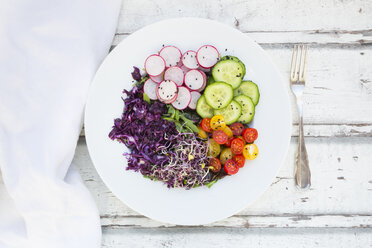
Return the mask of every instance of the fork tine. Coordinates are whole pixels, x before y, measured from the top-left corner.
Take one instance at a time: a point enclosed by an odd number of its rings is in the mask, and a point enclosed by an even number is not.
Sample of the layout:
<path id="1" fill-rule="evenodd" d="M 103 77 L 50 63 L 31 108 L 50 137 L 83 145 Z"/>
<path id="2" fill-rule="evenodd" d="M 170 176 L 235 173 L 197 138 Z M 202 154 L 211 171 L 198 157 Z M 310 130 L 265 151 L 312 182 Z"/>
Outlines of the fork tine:
<path id="1" fill-rule="evenodd" d="M 297 54 L 297 45 L 294 45 L 292 55 L 291 67 L 290 76 L 291 81 L 293 82 L 297 81 L 296 76 Z"/>
<path id="2" fill-rule="evenodd" d="M 302 45 L 301 46 L 301 50 L 299 62 L 299 81 L 303 81 L 304 64 L 304 47 L 306 46 Z"/>
<path id="3" fill-rule="evenodd" d="M 306 72 L 307 58 L 308 49 L 308 45 L 305 45 L 306 48 L 305 49 L 304 59 L 303 66 L 303 71 L 301 75 L 301 80 L 304 81 L 305 81 Z"/>

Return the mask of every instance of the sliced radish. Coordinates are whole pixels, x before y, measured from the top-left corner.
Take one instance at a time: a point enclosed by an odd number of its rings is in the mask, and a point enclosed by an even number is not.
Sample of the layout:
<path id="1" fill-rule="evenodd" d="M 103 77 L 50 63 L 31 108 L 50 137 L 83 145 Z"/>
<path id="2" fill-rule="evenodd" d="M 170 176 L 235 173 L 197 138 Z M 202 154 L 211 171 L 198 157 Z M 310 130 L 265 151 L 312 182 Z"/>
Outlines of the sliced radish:
<path id="1" fill-rule="evenodd" d="M 159 100 L 165 103 L 171 103 L 176 100 L 178 91 L 176 83 L 170 80 L 164 80 L 164 81 L 157 85 L 157 96 Z"/>
<path id="2" fill-rule="evenodd" d="M 178 88 L 178 94 L 177 98 L 172 104 L 173 107 L 179 110 L 182 110 L 186 108 L 189 104 L 191 100 L 191 94 L 189 90 L 185 87 L 181 87 L 183 86 L 179 87 Z"/>
<path id="3" fill-rule="evenodd" d="M 164 79 L 164 73 L 159 74 L 161 75 L 155 76 L 150 76 L 150 77 L 152 80 L 153 81 L 156 83 L 159 83 L 163 81 Z"/>
<path id="4" fill-rule="evenodd" d="M 196 58 L 196 52 L 191 50 L 190 50 L 186 52 L 182 55 L 182 61 L 183 65 L 189 69 L 196 69 L 200 66 L 199 65 Z"/>
<path id="5" fill-rule="evenodd" d="M 207 84 L 207 78 L 206 74 L 202 71 L 199 71 L 202 73 L 203 77 L 203 85 L 196 91 L 201 92 L 205 89 L 205 88 Z"/>
<path id="6" fill-rule="evenodd" d="M 205 45 L 201 47 L 200 47 L 198 51 L 197 52 L 197 57 L 196 55 L 197 61 L 201 67 L 206 68 L 210 68 L 212 67 L 219 61 L 220 55 L 218 51 L 214 46 L 209 45 Z"/>
<path id="7" fill-rule="evenodd" d="M 148 79 L 144 84 L 143 89 L 147 96 L 152 100 L 157 100 L 158 98 L 156 93 L 158 84 L 152 80 L 150 79 Z"/>
<path id="8" fill-rule="evenodd" d="M 181 68 L 184 74 L 185 74 L 189 71 L 191 70 L 183 65 L 179 68 Z"/>
<path id="9" fill-rule="evenodd" d="M 182 54 L 180 50 L 177 47 L 173 46 L 167 46 L 163 48 L 162 48 L 159 54 L 165 61 L 166 65 L 166 67 L 177 66 L 181 60 Z"/>
<path id="10" fill-rule="evenodd" d="M 184 80 L 186 87 L 187 87 L 191 90 L 198 90 L 203 87 L 204 81 L 204 77 L 201 71 L 194 69 L 186 73 L 185 76 Z"/>
<path id="11" fill-rule="evenodd" d="M 198 100 L 201 96 L 201 94 L 200 93 L 196 91 L 192 91 L 191 94 L 191 100 L 188 106 L 191 109 L 196 109 L 197 102 Z"/>
<path id="12" fill-rule="evenodd" d="M 175 66 L 172 66 L 167 69 L 164 74 L 164 80 L 170 80 L 174 82 L 179 86 L 181 86 L 183 83 L 184 78 L 184 74 L 183 70 L 179 67 Z"/>
<path id="13" fill-rule="evenodd" d="M 165 67 L 165 62 L 163 58 L 158 55 L 154 54 L 155 55 L 151 55 L 146 59 L 145 64 L 145 69 L 147 73 L 151 76 L 155 76 L 154 77 L 159 75 L 164 71 Z"/>

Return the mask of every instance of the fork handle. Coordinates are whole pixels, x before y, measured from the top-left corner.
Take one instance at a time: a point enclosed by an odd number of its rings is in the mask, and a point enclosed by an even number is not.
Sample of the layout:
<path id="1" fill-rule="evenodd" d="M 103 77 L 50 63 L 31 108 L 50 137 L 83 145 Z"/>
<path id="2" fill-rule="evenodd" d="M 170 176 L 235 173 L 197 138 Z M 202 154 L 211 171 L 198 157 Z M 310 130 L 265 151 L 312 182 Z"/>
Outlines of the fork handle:
<path id="1" fill-rule="evenodd" d="M 295 180 L 296 186 L 300 189 L 306 189 L 310 188 L 311 184 L 311 173 L 310 171 L 308 157 L 305 144 L 303 130 L 303 126 L 302 109 L 299 108 L 300 112 L 299 134 L 299 136 L 298 149 L 296 157 L 295 174 Z"/>

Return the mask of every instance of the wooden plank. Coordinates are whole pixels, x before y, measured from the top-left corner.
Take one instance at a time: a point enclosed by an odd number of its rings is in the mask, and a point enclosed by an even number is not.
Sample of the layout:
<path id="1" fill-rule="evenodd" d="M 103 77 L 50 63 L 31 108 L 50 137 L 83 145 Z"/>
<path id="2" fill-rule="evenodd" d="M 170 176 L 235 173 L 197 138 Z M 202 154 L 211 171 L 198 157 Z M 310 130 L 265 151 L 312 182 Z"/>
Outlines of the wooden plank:
<path id="1" fill-rule="evenodd" d="M 315 124 L 311 124 L 309 125 L 304 125 L 304 135 L 307 137 L 372 137 L 372 124 L 354 124 L 349 125 L 343 124 L 340 125 L 336 124 L 329 125 Z M 294 123 L 292 130 L 292 137 L 298 137 L 298 125 Z M 84 129 L 82 129 L 80 136 L 85 136 Z"/>
<path id="2" fill-rule="evenodd" d="M 201 1 L 195 0 L 184 1 L 180 0 L 171 1 L 163 0 L 152 1 L 142 0 L 130 1 L 132 0 L 124 0 L 122 6 L 118 28 L 118 33 L 130 33 L 144 26 L 155 22 L 161 20 L 178 17 L 197 17 L 213 19 L 239 29 L 246 32 L 251 31 L 302 31 L 304 30 L 313 32 L 331 30 L 368 30 L 372 28 L 372 2 L 364 0 L 344 1 L 325 1 L 319 0 L 294 2 L 286 0 L 250 1 L 234 0 L 226 0 L 222 1 L 208 0 Z"/>
<path id="3" fill-rule="evenodd" d="M 372 228 L 372 215 L 300 215 L 296 216 L 292 215 L 288 215 L 284 216 L 280 215 L 265 215 L 253 216 L 237 215 L 227 219 L 203 226 L 208 227 L 230 227 L 253 228 L 333 228 Z M 178 226 L 175 225 L 158 222 L 142 216 L 101 216 L 101 222 L 102 226 L 109 227 L 132 227 L 149 228 L 170 227 L 174 228 Z"/>
<path id="4" fill-rule="evenodd" d="M 367 30 L 358 30 L 352 31 L 340 30 L 322 31 L 318 30 L 312 31 L 274 31 L 276 32 L 268 31 L 244 32 L 246 34 L 258 43 L 262 45 L 283 44 L 291 44 L 306 43 L 312 45 L 363 45 L 372 44 L 372 29 Z M 113 46 L 115 46 L 128 36 L 130 34 L 124 33 L 116 33 L 115 37 L 113 41 Z"/>
<path id="5" fill-rule="evenodd" d="M 303 96 L 304 104 L 304 121 L 305 125 L 320 124 L 325 126 L 324 133 L 318 130 L 320 127 L 308 128 L 315 131 L 313 135 L 309 130 L 309 136 L 357 136 L 370 135 L 372 122 L 372 69 L 372 47 L 356 46 L 342 46 L 330 47 L 316 46 L 310 48 L 309 53 L 306 88 Z M 287 45 L 276 47 L 269 46 L 265 48 L 267 52 L 281 71 L 284 78 L 289 78 L 290 63 L 291 59 L 292 47 Z M 294 97 L 290 94 L 291 98 L 293 115 L 293 123 L 298 123 L 297 111 Z M 341 124 L 345 126 L 327 128 L 327 125 L 333 125 L 335 124 Z M 290 92 L 289 85 L 286 85 L 288 92 Z M 333 135 L 331 134 L 330 130 L 334 131 Z"/>
<path id="6" fill-rule="evenodd" d="M 191 247 L 216 248 L 234 247 L 277 248 L 312 248 L 316 247 L 321 248 L 325 247 L 330 248 L 348 248 L 352 247 L 359 248 L 372 247 L 372 234 L 371 229 L 324 229 L 310 229 L 306 228 L 284 229 L 259 228 L 255 229 L 235 228 L 176 228 L 174 229 L 164 228 L 142 229 L 132 228 L 111 229 L 105 228 L 103 231 L 103 238 L 102 247 L 107 248 L 123 248 L 129 247 L 133 248 L 146 247 L 182 248 Z"/>
<path id="7" fill-rule="evenodd" d="M 294 157 L 297 145 L 295 137 L 291 142 L 290 149 L 285 163 L 269 189 L 253 204 L 238 214 L 245 216 L 267 216 L 271 215 L 280 216 L 294 216 L 302 215 L 306 216 L 319 215 L 372 215 L 372 180 L 370 162 L 372 158 L 372 138 L 306 138 L 312 175 L 313 186 L 311 190 L 303 192 L 296 190 L 293 180 Z M 76 152 L 74 162 L 79 169 L 86 184 L 96 200 L 102 217 L 106 219 L 129 216 L 141 216 L 126 206 L 112 194 L 102 182 L 94 169 L 89 157 L 84 139 L 80 139 Z M 305 220 L 305 225 L 315 225 L 312 220 Z M 354 220 L 360 221 L 359 217 Z"/>

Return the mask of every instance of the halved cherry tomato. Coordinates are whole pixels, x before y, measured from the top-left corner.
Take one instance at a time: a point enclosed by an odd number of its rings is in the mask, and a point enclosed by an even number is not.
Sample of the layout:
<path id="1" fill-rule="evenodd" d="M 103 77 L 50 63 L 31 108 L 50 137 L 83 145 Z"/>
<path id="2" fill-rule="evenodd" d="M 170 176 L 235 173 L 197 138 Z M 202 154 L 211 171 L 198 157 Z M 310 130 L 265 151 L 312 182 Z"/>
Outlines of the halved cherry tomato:
<path id="1" fill-rule="evenodd" d="M 201 127 L 204 131 L 209 133 L 213 131 L 210 126 L 210 120 L 212 119 L 208 118 L 204 118 L 203 120 L 202 118 L 201 124 L 200 122 Z"/>
<path id="2" fill-rule="evenodd" d="M 254 144 L 247 144 L 244 148 L 243 153 L 244 157 L 249 160 L 253 160 L 257 158 L 259 152 L 257 146 Z"/>
<path id="3" fill-rule="evenodd" d="M 239 170 L 239 168 L 234 160 L 230 159 L 226 161 L 224 165 L 224 170 L 228 175 L 232 175 L 237 173 Z"/>
<path id="4" fill-rule="evenodd" d="M 244 143 L 242 139 L 238 138 L 234 138 L 231 142 L 231 149 L 234 154 L 241 154 L 243 151 L 244 147 Z"/>
<path id="5" fill-rule="evenodd" d="M 219 159 L 217 158 L 211 158 L 209 161 L 209 167 L 211 171 L 216 173 L 220 171 L 221 169 L 221 163 Z"/>
<path id="6" fill-rule="evenodd" d="M 231 129 L 230 129 L 227 125 L 223 131 L 228 135 L 228 139 L 229 138 L 233 137 L 233 133 Z"/>
<path id="7" fill-rule="evenodd" d="M 244 167 L 245 161 L 245 159 L 243 155 L 235 155 L 233 158 L 234 162 L 235 161 L 239 168 L 240 168 Z"/>
<path id="8" fill-rule="evenodd" d="M 214 115 L 210 121 L 210 127 L 214 130 L 224 130 L 226 126 L 226 123 L 223 116 L 221 115 L 215 115 L 215 117 Z"/>
<path id="9" fill-rule="evenodd" d="M 235 123 L 234 123 L 229 126 L 235 136 L 241 135 L 244 129 L 244 128 L 243 124 L 237 122 Z"/>
<path id="10" fill-rule="evenodd" d="M 254 128 L 246 128 L 243 132 L 243 137 L 247 143 L 252 143 L 257 139 L 258 135 L 258 133 L 256 129 Z"/>
<path id="11" fill-rule="evenodd" d="M 220 145 L 213 139 L 209 139 L 207 144 L 208 148 L 207 155 L 210 157 L 217 157 L 220 153 Z"/>
<path id="12" fill-rule="evenodd" d="M 200 127 L 198 125 L 199 133 L 198 131 L 198 136 L 203 139 L 207 139 L 208 137 L 207 133 Z"/>
<path id="13" fill-rule="evenodd" d="M 220 144 L 223 144 L 227 142 L 228 138 L 227 134 L 224 131 L 220 130 L 216 130 L 214 131 L 212 136 L 215 141 Z"/>
<path id="14" fill-rule="evenodd" d="M 225 162 L 233 157 L 233 156 L 232 152 L 230 148 L 224 148 L 221 153 L 220 156 L 220 160 L 222 164 L 225 164 Z"/>
<path id="15" fill-rule="evenodd" d="M 246 141 L 244 140 L 243 136 L 238 136 L 235 138 L 238 138 L 242 140 L 244 144 L 245 145 L 246 145 Z"/>
<path id="16" fill-rule="evenodd" d="M 232 146 L 231 145 L 231 141 L 235 138 L 233 137 L 229 138 L 228 140 L 224 145 L 228 147 Z"/>

